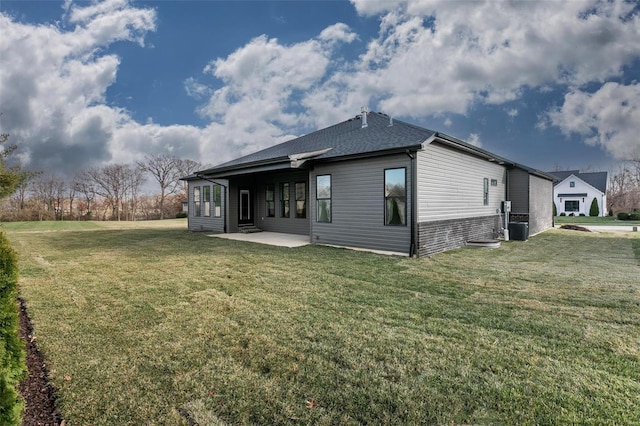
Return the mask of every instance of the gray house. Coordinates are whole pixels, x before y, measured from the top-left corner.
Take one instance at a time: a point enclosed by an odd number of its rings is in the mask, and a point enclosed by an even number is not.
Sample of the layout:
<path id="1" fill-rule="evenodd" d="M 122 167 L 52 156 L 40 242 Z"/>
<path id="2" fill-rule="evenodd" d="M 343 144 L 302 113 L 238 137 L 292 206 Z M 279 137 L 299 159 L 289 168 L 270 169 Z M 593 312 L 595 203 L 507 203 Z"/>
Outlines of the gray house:
<path id="1" fill-rule="evenodd" d="M 366 112 L 346 121 L 185 177 L 189 188 L 188 228 L 193 231 L 239 232 L 247 227 L 255 227 L 267 231 L 308 235 L 311 243 L 327 244 L 383 250 L 410 255 L 425 256 L 462 246 L 469 240 L 494 238 L 502 225 L 502 201 L 511 200 L 513 212 L 519 220 L 528 222 L 531 235 L 552 227 L 553 176 L 515 163 L 452 137 L 391 118 L 381 113 Z"/>

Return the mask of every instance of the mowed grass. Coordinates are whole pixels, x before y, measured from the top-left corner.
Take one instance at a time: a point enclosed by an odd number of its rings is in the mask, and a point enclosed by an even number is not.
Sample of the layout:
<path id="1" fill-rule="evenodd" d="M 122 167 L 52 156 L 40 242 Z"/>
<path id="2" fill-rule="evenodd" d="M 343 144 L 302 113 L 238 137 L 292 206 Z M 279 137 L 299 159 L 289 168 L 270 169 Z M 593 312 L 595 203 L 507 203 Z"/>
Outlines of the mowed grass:
<path id="1" fill-rule="evenodd" d="M 616 226 L 635 226 L 640 225 L 640 221 L 623 220 L 619 220 L 615 217 L 608 217 L 610 216 L 602 217 L 578 216 L 555 216 L 554 220 L 556 224 L 586 224 L 593 225 Z"/>
<path id="2" fill-rule="evenodd" d="M 219 239 L 168 227 L 161 229 L 142 229 L 8 234 L 21 258 L 20 294 L 26 299 L 40 349 L 45 353 L 52 380 L 59 390 L 59 404 L 67 425 L 388 424 L 640 424 L 640 240 L 636 234 L 593 234 L 551 230 L 524 242 L 510 242 L 497 249 L 466 248 L 418 260 L 316 246 L 289 249 Z"/>

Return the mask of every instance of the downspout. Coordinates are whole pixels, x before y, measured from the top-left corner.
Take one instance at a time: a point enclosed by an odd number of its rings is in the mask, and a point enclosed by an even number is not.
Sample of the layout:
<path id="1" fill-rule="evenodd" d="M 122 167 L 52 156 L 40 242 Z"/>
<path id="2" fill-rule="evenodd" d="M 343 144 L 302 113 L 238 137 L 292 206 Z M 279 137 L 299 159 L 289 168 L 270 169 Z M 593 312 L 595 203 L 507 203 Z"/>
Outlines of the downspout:
<path id="1" fill-rule="evenodd" d="M 408 150 L 406 152 L 411 160 L 411 222 L 409 256 L 412 257 L 417 255 L 416 245 L 417 239 L 416 235 L 417 213 L 417 152 L 412 152 Z"/>

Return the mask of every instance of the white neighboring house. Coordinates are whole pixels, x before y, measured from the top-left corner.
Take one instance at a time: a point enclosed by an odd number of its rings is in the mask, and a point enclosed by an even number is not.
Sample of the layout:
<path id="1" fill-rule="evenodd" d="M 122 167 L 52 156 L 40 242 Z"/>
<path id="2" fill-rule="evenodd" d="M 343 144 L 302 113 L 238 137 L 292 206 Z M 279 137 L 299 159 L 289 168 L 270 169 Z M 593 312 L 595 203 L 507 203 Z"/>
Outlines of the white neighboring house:
<path id="1" fill-rule="evenodd" d="M 581 173 L 575 169 L 570 171 L 563 171 L 547 172 L 556 178 L 554 185 L 554 201 L 558 215 L 562 214 L 578 216 L 582 214 L 589 216 L 590 208 L 594 198 L 598 201 L 599 216 L 607 216 L 607 206 L 606 193 L 608 176 L 607 172 L 599 172 Z"/>

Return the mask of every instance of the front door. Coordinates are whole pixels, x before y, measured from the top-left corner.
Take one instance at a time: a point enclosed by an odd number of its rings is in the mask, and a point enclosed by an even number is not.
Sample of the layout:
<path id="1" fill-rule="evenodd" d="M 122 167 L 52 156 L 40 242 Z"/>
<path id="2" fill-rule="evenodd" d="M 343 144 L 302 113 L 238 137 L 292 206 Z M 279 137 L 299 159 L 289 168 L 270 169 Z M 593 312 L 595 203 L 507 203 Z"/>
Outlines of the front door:
<path id="1" fill-rule="evenodd" d="M 253 224 L 253 210 L 251 195 L 251 190 L 247 188 L 239 189 L 239 225 Z"/>

